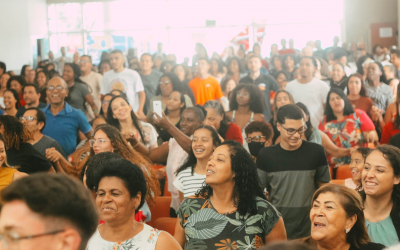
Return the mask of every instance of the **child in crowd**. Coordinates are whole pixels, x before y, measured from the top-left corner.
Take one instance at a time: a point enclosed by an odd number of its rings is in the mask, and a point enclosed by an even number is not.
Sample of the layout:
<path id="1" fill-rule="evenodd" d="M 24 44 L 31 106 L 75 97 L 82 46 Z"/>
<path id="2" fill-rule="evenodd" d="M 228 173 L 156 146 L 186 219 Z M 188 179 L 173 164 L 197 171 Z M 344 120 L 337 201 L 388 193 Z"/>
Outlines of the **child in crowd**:
<path id="1" fill-rule="evenodd" d="M 361 175 L 364 168 L 364 165 L 366 157 L 372 149 L 368 148 L 358 148 L 358 149 L 354 151 L 351 155 L 351 159 L 350 164 L 349 166 L 352 174 L 352 178 L 350 178 L 346 179 L 344 185 L 352 189 L 357 189 L 361 184 Z"/>

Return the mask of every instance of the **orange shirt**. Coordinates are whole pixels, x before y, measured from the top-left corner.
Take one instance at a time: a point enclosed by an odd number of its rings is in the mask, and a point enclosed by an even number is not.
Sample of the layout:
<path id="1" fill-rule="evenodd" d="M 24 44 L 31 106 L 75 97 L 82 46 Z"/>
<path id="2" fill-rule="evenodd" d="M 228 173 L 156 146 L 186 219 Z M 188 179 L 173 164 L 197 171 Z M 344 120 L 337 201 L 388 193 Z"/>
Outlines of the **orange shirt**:
<path id="1" fill-rule="evenodd" d="M 196 100 L 196 104 L 204 105 L 204 103 L 210 100 L 215 100 L 221 98 L 223 95 L 220 85 L 217 80 L 209 76 L 209 77 L 205 79 L 201 79 L 198 77 L 195 78 L 189 82 L 189 86 L 191 89 L 193 93 Z"/>

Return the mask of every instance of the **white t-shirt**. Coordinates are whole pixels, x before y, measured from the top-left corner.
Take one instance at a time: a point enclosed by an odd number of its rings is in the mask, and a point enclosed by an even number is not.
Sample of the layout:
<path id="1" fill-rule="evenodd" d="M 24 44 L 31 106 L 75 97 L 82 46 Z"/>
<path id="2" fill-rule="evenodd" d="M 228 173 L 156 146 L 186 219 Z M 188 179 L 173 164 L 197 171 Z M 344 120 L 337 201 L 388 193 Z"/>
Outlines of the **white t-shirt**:
<path id="1" fill-rule="evenodd" d="M 327 95 L 329 91 L 329 87 L 328 84 L 320 80 L 314 78 L 308 83 L 304 84 L 298 83 L 297 79 L 292 81 L 287 84 L 286 89 L 292 95 L 294 99 L 295 103 L 301 102 L 308 108 L 310 115 L 311 123 L 315 129 L 319 124 L 323 117 L 324 111 L 324 105 L 326 102 Z"/>
<path id="2" fill-rule="evenodd" d="M 199 189 L 201 189 L 202 186 L 206 178 L 206 175 L 201 175 L 194 172 L 192 176 L 192 168 L 190 167 L 178 173 L 174 182 L 173 183 L 176 189 L 183 193 L 185 199 L 186 198 L 196 194 Z"/>
<path id="3" fill-rule="evenodd" d="M 121 90 L 125 92 L 128 98 L 128 100 L 134 111 L 137 112 L 139 108 L 139 92 L 144 91 L 143 84 L 139 74 L 135 71 L 130 69 L 125 68 L 122 72 L 117 73 L 113 70 L 109 71 L 104 74 L 103 79 L 101 86 L 100 93 L 104 95 L 111 92 L 112 90 L 117 89 Z"/>
<path id="4" fill-rule="evenodd" d="M 84 76 L 82 76 L 79 78 L 90 86 L 90 92 L 96 105 L 98 109 L 99 112 L 101 108 L 101 100 L 100 89 L 103 77 L 101 74 L 91 71 L 88 75 Z M 93 120 L 95 117 L 91 107 L 87 102 L 86 104 L 86 111 L 85 113 L 89 121 Z"/>
<path id="5" fill-rule="evenodd" d="M 173 184 L 176 178 L 176 177 L 175 173 L 179 167 L 183 165 L 183 164 L 186 160 L 188 156 L 188 154 L 178 143 L 173 137 L 169 141 L 169 150 L 166 167 L 166 171 L 168 180 L 168 190 L 171 194 L 171 206 L 176 212 L 180 206 L 180 202 L 178 190 L 175 188 Z"/>

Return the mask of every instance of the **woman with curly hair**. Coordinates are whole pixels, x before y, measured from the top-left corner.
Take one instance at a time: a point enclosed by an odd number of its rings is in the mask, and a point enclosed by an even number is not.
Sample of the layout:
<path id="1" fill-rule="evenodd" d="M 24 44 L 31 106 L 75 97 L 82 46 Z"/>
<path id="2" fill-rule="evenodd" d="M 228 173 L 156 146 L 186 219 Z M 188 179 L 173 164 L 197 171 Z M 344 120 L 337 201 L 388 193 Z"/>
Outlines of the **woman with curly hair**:
<path id="1" fill-rule="evenodd" d="M 176 178 L 173 184 L 179 192 L 179 197 L 181 202 L 186 198 L 195 194 L 202 186 L 206 177 L 206 168 L 208 164 L 209 159 L 216 147 L 217 147 L 222 143 L 217 132 L 213 127 L 207 125 L 203 125 L 195 129 L 193 136 L 192 143 L 190 152 L 188 157 L 186 161 L 176 172 Z"/>
<path id="2" fill-rule="evenodd" d="M 214 151 L 207 166 L 206 183 L 196 195 L 185 199 L 178 210 L 178 219 L 174 238 L 186 249 L 200 248 L 205 249 L 227 248 L 232 249 L 254 249 L 273 241 L 286 240 L 286 234 L 283 221 L 278 211 L 267 201 L 259 183 L 256 164 L 246 150 L 239 143 L 232 141 L 226 141 Z"/>
<path id="3" fill-rule="evenodd" d="M 400 150 L 394 146 L 386 145 L 381 145 L 372 150 L 365 159 L 364 169 L 361 178 L 362 188 L 361 195 L 364 201 L 364 213 L 368 234 L 372 242 L 384 244 L 387 247 L 399 244 L 400 234 Z"/>
<path id="4" fill-rule="evenodd" d="M 55 171 L 51 163 L 38 151 L 34 148 L 31 144 L 27 143 L 33 136 L 31 132 L 28 131 L 27 127 L 22 124 L 16 117 L 5 115 L 0 116 L 0 133 L 4 136 L 5 142 L 5 147 L 7 155 L 8 160 L 8 164 L 12 166 L 19 166 L 18 170 L 25 173 L 30 174 L 40 172 L 48 172 L 50 173 Z"/>

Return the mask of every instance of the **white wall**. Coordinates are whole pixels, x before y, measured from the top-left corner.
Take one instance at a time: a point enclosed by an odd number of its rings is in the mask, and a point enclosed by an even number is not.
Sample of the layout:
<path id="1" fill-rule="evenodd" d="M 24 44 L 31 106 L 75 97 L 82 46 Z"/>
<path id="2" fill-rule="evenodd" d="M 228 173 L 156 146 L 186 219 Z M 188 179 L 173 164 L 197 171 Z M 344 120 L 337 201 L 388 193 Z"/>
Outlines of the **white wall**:
<path id="1" fill-rule="evenodd" d="M 47 7 L 46 0 L 0 0 L 0 61 L 6 62 L 7 70 L 13 70 L 18 74 L 23 64 L 32 64 L 33 47 L 36 43 L 36 39 L 41 38 L 45 38 L 47 35 Z"/>

